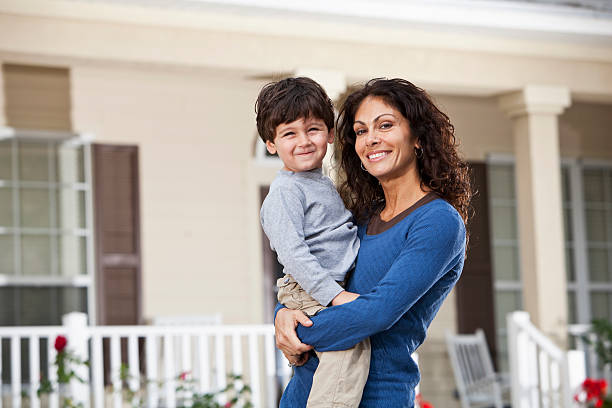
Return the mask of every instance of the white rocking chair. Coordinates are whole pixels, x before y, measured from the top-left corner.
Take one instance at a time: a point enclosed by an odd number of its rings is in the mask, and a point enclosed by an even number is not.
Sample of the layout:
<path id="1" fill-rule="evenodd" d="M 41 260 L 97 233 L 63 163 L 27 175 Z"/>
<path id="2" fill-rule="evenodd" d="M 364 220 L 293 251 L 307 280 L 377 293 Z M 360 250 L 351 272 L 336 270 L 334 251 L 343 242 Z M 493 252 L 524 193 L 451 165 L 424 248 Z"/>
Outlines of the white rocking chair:
<path id="1" fill-rule="evenodd" d="M 508 376 L 495 373 L 484 334 L 482 330 L 478 329 L 475 334 L 463 335 L 452 334 L 447 331 L 446 336 L 447 345 L 462 408 L 481 407 L 485 406 L 499 408 L 509 405 L 508 400 L 503 397 L 510 391 L 510 382 Z"/>

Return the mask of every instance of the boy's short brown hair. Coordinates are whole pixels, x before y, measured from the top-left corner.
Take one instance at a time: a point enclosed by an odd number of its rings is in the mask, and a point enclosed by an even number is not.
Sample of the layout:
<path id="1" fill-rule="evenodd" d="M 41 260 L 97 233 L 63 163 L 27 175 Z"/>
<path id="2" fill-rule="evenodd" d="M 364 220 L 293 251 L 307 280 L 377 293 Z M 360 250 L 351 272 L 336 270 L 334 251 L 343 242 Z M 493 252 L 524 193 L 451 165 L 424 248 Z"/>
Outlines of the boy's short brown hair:
<path id="1" fill-rule="evenodd" d="M 285 123 L 289 123 L 301 118 L 315 117 L 323 120 L 329 131 L 334 128 L 334 110 L 332 102 L 322 87 L 312 79 L 305 77 L 297 77 L 295 78 L 288 78 L 265 85 L 260 92 L 255 105 L 257 129 L 262 141 L 274 141 L 276 126 Z"/>

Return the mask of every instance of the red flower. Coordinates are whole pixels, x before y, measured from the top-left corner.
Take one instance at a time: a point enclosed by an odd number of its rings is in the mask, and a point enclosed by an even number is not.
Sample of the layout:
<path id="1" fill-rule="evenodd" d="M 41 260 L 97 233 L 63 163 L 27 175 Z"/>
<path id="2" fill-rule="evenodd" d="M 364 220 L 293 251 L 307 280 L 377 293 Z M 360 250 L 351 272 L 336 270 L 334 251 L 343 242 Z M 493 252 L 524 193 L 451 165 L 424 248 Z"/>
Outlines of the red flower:
<path id="1" fill-rule="evenodd" d="M 59 335 L 58 335 L 55 340 L 55 345 L 54 343 L 55 350 L 59 353 L 61 353 L 65 348 L 67 344 L 67 340 L 65 336 Z"/>
<path id="2" fill-rule="evenodd" d="M 602 398 L 606 395 L 608 385 L 606 380 L 602 379 L 596 379 L 586 378 L 582 384 L 582 391 L 575 396 L 575 400 L 582 403 L 594 402 L 595 407 L 602 407 L 604 402 Z"/>
<path id="3" fill-rule="evenodd" d="M 416 395 L 416 402 L 420 408 L 434 408 L 432 404 L 429 402 L 423 399 L 420 393 Z"/>
<path id="4" fill-rule="evenodd" d="M 183 381 L 185 381 L 188 377 L 188 376 L 190 373 L 190 371 L 186 371 L 182 372 L 179 376 L 179 379 Z"/>
<path id="5" fill-rule="evenodd" d="M 224 406 L 224 408 L 228 408 L 232 407 L 232 403 L 231 402 L 227 402 Z"/>

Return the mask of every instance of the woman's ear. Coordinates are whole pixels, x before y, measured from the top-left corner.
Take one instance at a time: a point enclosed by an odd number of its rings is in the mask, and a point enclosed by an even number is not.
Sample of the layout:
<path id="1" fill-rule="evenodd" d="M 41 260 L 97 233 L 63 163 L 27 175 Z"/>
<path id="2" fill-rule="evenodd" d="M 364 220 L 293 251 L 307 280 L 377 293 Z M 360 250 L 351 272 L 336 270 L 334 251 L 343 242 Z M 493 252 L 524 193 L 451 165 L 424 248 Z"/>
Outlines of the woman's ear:
<path id="1" fill-rule="evenodd" d="M 276 154 L 277 152 L 276 148 L 273 142 L 269 141 L 266 141 L 266 147 L 268 152 L 272 155 Z"/>

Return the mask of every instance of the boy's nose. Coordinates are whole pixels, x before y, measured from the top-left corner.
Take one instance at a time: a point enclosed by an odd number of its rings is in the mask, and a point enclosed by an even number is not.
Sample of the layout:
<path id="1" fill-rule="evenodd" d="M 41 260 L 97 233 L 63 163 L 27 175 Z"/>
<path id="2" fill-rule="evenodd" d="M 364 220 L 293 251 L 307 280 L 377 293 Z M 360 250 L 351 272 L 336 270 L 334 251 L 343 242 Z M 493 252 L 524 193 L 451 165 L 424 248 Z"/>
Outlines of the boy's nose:
<path id="1" fill-rule="evenodd" d="M 306 145 L 310 144 L 311 141 L 309 136 L 305 133 L 300 133 L 298 137 L 299 137 L 298 142 L 301 145 Z"/>

